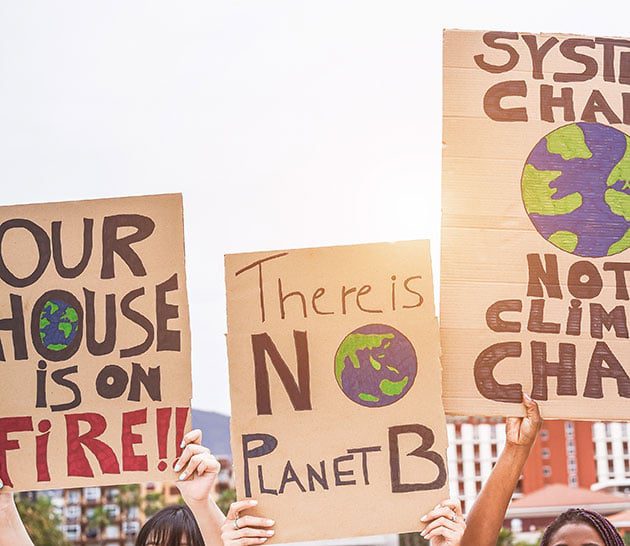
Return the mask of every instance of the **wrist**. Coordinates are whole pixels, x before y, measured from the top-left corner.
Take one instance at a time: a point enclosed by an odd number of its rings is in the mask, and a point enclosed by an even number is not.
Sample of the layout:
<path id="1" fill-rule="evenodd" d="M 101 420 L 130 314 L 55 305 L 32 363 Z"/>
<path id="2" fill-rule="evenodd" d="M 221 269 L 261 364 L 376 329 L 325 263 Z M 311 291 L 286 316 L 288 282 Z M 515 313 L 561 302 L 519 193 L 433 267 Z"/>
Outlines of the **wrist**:
<path id="1" fill-rule="evenodd" d="M 193 512 L 202 510 L 206 510 L 210 507 L 210 502 L 209 498 L 207 499 L 194 499 L 183 496 L 183 498 L 186 504 Z"/>
<path id="2" fill-rule="evenodd" d="M 13 495 L 11 492 L 2 492 L 0 495 L 0 510 L 4 511 L 11 508 L 15 506 Z"/>
<path id="3" fill-rule="evenodd" d="M 510 442 L 506 442 L 504 450 L 504 453 L 508 456 L 514 459 L 521 460 L 525 461 L 528 457 L 531 450 L 532 444 L 525 445 L 515 444 Z"/>

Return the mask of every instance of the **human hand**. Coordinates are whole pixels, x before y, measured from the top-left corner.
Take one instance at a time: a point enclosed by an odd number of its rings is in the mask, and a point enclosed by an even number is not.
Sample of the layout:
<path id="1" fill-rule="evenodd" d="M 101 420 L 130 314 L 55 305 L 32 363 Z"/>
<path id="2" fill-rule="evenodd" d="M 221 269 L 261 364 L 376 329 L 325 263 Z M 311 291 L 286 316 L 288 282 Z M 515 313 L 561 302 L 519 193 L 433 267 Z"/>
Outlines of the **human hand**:
<path id="1" fill-rule="evenodd" d="M 176 472 L 180 472 L 176 485 L 187 505 L 208 501 L 211 491 L 220 469 L 220 464 L 207 448 L 201 445 L 202 433 L 199 429 L 195 429 L 186 434 L 181 442 L 184 448 L 174 468 Z"/>
<path id="2" fill-rule="evenodd" d="M 430 541 L 430 546 L 459 546 L 463 535 L 466 528 L 466 524 L 462 514 L 461 503 L 456 499 L 448 499 L 440 503 L 431 511 L 421 518 L 421 522 L 426 523 L 426 527 L 420 533 L 422 537 Z"/>
<path id="3" fill-rule="evenodd" d="M 1 510 L 14 504 L 13 495 L 11 491 L 6 490 L 2 489 L 5 487 L 1 479 L 0 481 L 0 510 Z"/>
<path id="4" fill-rule="evenodd" d="M 2 480 L 0 480 L 0 513 L 9 513 L 13 512 L 17 513 L 14 499 L 13 492 L 8 490 L 4 488 L 4 484 Z M 0 543 L 2 543 L 1 539 Z"/>
<path id="5" fill-rule="evenodd" d="M 221 528 L 221 536 L 224 546 L 251 546 L 261 544 L 267 541 L 275 532 L 270 528 L 276 523 L 272 520 L 248 515 L 239 518 L 240 512 L 251 508 L 257 505 L 257 501 L 249 499 L 232 503 L 230 507 L 225 521 Z"/>
<path id="6" fill-rule="evenodd" d="M 529 395 L 523 393 L 523 403 L 525 407 L 526 416 L 522 418 L 514 417 L 507 418 L 506 423 L 506 441 L 508 445 L 531 448 L 536 439 L 542 424 L 542 419 L 538 405 Z"/>

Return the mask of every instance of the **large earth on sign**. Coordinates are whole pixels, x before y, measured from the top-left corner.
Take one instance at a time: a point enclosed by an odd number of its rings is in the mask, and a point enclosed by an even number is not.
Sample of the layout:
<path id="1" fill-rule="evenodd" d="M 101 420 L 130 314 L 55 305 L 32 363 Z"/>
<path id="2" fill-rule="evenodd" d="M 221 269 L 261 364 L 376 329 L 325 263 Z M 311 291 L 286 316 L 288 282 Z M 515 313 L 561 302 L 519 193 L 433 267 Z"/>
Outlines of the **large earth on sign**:
<path id="1" fill-rule="evenodd" d="M 554 130 L 539 141 L 530 154 L 524 167 L 521 182 L 522 196 L 526 211 L 532 223 L 541 236 L 561 250 L 581 257 L 603 257 L 618 254 L 630 248 L 630 137 L 617 129 L 598 123 L 584 123 L 580 122 L 567 125 Z"/>

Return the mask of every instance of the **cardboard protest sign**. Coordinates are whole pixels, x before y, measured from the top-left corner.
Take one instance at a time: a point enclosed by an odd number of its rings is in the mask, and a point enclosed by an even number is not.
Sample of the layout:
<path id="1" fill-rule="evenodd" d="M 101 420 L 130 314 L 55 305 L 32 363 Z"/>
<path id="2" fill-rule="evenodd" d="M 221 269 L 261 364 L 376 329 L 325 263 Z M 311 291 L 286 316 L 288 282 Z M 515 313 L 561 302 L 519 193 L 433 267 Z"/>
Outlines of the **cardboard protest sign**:
<path id="1" fill-rule="evenodd" d="M 0 480 L 17 491 L 139 482 L 174 478 L 172 463 L 178 454 L 178 446 L 188 422 L 191 393 L 190 374 L 190 341 L 184 260 L 182 195 L 159 195 L 142 197 L 0 207 Z"/>
<path id="2" fill-rule="evenodd" d="M 446 31 L 444 38 L 444 114 L 441 315 L 445 408 L 449 414 L 521 415 L 520 401 L 523 390 L 540 402 L 545 418 L 630 420 L 630 345 L 628 341 L 628 311 L 630 267 L 630 40 L 547 34 L 539 35 L 510 32 Z"/>
<path id="3" fill-rule="evenodd" d="M 438 327 L 435 315 L 428 241 L 420 241 L 229 255 L 226 259 L 228 322 L 228 349 L 232 405 L 231 436 L 239 498 L 252 497 L 259 500 L 258 513 L 276 520 L 276 543 L 418 530 L 420 516 L 448 496 L 445 455 L 447 441 L 441 398 Z"/>

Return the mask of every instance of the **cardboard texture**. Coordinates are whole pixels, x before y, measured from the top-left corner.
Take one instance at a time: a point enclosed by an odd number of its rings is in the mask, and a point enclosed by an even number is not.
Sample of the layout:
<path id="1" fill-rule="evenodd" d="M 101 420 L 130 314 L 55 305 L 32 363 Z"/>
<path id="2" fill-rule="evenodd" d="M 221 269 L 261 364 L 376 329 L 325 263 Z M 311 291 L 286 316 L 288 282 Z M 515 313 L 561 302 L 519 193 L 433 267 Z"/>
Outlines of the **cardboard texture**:
<path id="1" fill-rule="evenodd" d="M 446 31 L 444 35 L 443 200 L 441 280 L 441 330 L 445 409 L 448 414 L 500 416 L 522 414 L 521 390 L 540 402 L 544 418 L 627 420 L 630 416 L 630 345 L 628 341 L 628 286 L 630 282 L 630 80 L 630 40 L 502 32 Z"/>
<path id="2" fill-rule="evenodd" d="M 232 406 L 231 435 L 238 496 L 258 498 L 257 513 L 276 520 L 274 543 L 418 530 L 420 516 L 448 496 L 445 456 L 447 443 L 441 397 L 438 330 L 434 304 L 428 241 L 420 241 L 226 255 L 228 323 L 228 349 Z"/>
<path id="3" fill-rule="evenodd" d="M 171 466 L 179 452 L 178 445 L 188 424 L 191 393 L 190 364 L 190 340 L 184 259 L 182 195 L 159 195 L 142 197 L 0 207 L 0 346 L 0 480 L 17 491 L 176 479 Z"/>

